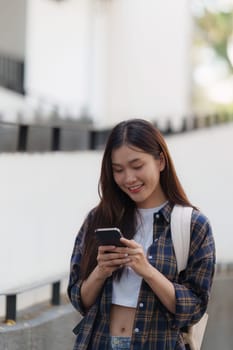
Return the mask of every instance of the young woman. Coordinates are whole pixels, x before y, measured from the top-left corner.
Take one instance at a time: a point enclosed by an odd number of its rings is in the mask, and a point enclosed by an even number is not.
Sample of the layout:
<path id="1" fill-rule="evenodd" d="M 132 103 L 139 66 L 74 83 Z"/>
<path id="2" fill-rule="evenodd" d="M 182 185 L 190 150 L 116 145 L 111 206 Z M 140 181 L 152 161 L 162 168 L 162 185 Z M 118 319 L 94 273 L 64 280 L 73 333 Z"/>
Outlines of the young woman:
<path id="1" fill-rule="evenodd" d="M 149 122 L 139 119 L 132 119 L 120 123 L 114 127 L 107 141 L 103 157 L 99 186 L 100 200 L 98 206 L 91 210 L 84 222 L 76 239 L 71 260 L 71 269 L 68 293 L 72 304 L 84 317 L 74 331 L 77 336 L 74 350 L 116 350 L 120 349 L 143 350 L 180 350 L 185 348 L 180 329 L 198 321 L 206 310 L 214 272 L 215 258 L 214 242 L 210 225 L 207 218 L 193 206 L 191 224 L 191 240 L 188 267 L 178 275 L 176 260 L 172 242 L 170 226 L 170 215 L 174 205 L 191 206 L 177 177 L 165 140 L 159 131 Z M 118 227 L 125 237 L 120 239 L 126 247 L 106 246 L 98 246 L 95 234 L 95 228 Z"/>

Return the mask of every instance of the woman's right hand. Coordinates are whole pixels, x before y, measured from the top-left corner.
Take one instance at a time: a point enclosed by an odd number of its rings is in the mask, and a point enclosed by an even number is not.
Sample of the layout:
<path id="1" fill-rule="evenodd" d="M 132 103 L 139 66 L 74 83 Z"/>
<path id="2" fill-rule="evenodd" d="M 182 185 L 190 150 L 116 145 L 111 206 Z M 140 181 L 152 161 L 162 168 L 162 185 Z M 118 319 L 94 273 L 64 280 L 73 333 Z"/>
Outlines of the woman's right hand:
<path id="1" fill-rule="evenodd" d="M 97 265 L 86 280 L 83 281 L 81 288 L 81 297 L 84 307 L 88 310 L 94 303 L 101 290 L 106 279 L 111 276 L 113 272 L 127 264 L 130 260 L 127 253 L 127 247 L 104 246 L 100 246 L 98 249 L 97 261 Z"/>
<path id="2" fill-rule="evenodd" d="M 130 260 L 127 253 L 121 252 L 128 248 L 119 248 L 115 246 L 99 246 L 98 250 L 97 261 L 98 263 L 97 268 L 99 276 L 99 278 L 101 278 L 105 279 L 111 276 L 113 272 L 122 267 L 130 261 Z"/>

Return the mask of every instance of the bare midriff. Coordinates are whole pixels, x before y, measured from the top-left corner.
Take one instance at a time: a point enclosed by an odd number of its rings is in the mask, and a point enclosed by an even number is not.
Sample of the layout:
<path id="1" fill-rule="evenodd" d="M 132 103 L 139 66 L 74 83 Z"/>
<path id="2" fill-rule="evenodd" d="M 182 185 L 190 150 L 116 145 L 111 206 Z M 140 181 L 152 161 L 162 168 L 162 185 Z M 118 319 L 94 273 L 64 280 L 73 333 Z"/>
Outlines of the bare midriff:
<path id="1" fill-rule="evenodd" d="M 131 307 L 127 307 L 113 304 L 111 305 L 110 318 L 110 334 L 113 336 L 122 336 L 131 337 L 132 333 L 135 315 L 136 309 Z"/>

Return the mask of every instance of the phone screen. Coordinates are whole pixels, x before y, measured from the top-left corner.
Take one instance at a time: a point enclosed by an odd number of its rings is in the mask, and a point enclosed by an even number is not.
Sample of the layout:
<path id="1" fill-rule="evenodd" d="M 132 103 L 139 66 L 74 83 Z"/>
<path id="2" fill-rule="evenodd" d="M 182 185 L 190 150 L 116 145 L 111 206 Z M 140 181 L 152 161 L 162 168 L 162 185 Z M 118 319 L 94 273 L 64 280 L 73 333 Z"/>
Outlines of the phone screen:
<path id="1" fill-rule="evenodd" d="M 121 232 L 118 228 L 112 227 L 114 228 L 100 228 L 95 230 L 96 237 L 99 244 L 100 245 L 109 245 L 122 246 L 126 246 L 120 242 L 120 238 L 123 237 Z"/>

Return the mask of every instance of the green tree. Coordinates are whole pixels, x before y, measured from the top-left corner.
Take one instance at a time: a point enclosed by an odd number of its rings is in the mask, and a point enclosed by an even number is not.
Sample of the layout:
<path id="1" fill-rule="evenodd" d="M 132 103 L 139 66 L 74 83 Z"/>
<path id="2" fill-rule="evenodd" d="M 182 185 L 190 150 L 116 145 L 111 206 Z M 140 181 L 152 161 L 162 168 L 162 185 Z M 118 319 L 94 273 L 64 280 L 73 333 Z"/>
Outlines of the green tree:
<path id="1" fill-rule="evenodd" d="M 230 73 L 233 73 L 233 65 L 229 56 L 228 46 L 231 39 L 233 40 L 232 35 L 233 37 L 233 12 L 212 12 L 205 8 L 202 15 L 195 18 L 196 25 L 199 30 L 199 34 L 201 35 L 202 44 L 206 46 L 206 45 L 212 48 L 218 56 L 226 62 L 228 66 Z"/>

